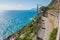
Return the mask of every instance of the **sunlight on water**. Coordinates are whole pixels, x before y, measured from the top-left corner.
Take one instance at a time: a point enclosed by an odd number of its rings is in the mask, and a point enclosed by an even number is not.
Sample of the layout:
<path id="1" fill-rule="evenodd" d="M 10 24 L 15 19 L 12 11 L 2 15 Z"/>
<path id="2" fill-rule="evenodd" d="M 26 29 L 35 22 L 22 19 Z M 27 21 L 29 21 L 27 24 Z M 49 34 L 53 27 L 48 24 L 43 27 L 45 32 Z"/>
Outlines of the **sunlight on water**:
<path id="1" fill-rule="evenodd" d="M 2 26 L 3 23 L 2 23 L 4 15 L 4 11 L 2 10 L 0 10 L 0 40 L 3 40 L 2 33 L 3 35 L 3 26 L 2 28 L 3 24 Z"/>
<path id="2" fill-rule="evenodd" d="M 5 10 L 0 10 L 0 13 L 3 13 L 4 11 Z"/>
<path id="3" fill-rule="evenodd" d="M 6 13 L 5 12 L 4 10 L 0 10 L 0 16 L 2 16 Z"/>
<path id="4" fill-rule="evenodd" d="M 31 21 L 36 15 L 37 14 L 36 11 L 26 10 L 25 11 L 23 10 L 15 11 L 17 10 L 9 11 L 2 11 L 1 9 L 0 14 L 0 40 L 1 40 L 16 32 L 21 29 L 26 25 L 31 22 Z"/>

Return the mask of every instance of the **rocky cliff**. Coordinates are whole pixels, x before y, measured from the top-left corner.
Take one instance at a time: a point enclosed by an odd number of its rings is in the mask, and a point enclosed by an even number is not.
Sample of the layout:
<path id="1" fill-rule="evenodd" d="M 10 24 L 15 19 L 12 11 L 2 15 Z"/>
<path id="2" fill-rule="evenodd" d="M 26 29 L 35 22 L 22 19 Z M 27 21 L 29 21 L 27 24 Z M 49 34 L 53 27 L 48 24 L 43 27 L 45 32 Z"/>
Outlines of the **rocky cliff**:
<path id="1" fill-rule="evenodd" d="M 60 10 L 60 0 L 52 0 L 51 4 L 49 5 L 51 6 L 59 10 Z"/>
<path id="2" fill-rule="evenodd" d="M 45 9 L 43 8 L 43 10 L 41 10 L 43 12 L 41 14 L 42 15 L 42 21 L 44 21 L 42 23 L 44 23 L 42 24 L 42 28 L 38 31 L 38 38 L 43 39 L 43 40 L 49 40 L 50 35 L 54 28 L 55 29 L 55 28 L 59 28 L 59 21 L 60 21 L 59 16 L 60 16 L 60 0 L 53 0 L 53 3 L 51 5 L 49 5 L 49 9 L 46 6 Z M 53 7 L 51 10 L 50 7 Z M 58 40 L 58 36 L 57 36 L 57 40 Z M 55 8 L 53 9 L 53 8 Z M 47 8 L 47 9 L 46 8 Z M 45 10 L 46 9 L 46 10 Z M 48 10 L 47 9 L 48 9 Z M 59 29 L 58 30 L 59 30 Z M 58 34 L 57 34 L 58 35 Z M 55 39 L 56 40 L 56 39 Z"/>

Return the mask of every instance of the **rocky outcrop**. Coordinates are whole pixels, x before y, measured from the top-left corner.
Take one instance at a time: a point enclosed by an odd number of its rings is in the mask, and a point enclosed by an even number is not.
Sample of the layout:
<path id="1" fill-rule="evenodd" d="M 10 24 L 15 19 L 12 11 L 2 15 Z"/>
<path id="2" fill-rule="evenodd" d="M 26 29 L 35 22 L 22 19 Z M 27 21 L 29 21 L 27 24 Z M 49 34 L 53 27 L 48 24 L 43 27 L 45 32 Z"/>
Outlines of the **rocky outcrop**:
<path id="1" fill-rule="evenodd" d="M 50 5 L 53 7 L 59 10 L 60 10 L 60 0 L 53 0 L 54 2 Z"/>
<path id="2" fill-rule="evenodd" d="M 51 33 L 53 29 L 58 27 L 58 20 L 59 22 L 58 17 L 59 17 L 58 14 L 59 14 L 57 10 L 48 10 L 46 14 L 44 14 L 45 16 L 42 15 L 42 25 L 39 31 L 38 32 L 38 37 L 43 39 L 44 40 L 49 40 L 50 34 Z"/>
<path id="3" fill-rule="evenodd" d="M 48 13 L 48 17 L 47 18 L 49 19 L 46 19 L 50 21 L 49 22 L 52 28 L 57 28 L 58 27 L 58 23 L 59 19 L 58 21 L 59 14 L 57 10 L 48 10 L 47 13 Z"/>
<path id="4" fill-rule="evenodd" d="M 53 4 L 50 6 L 48 7 L 54 7 L 56 9 L 49 9 L 46 11 L 45 9 L 45 12 L 43 7 L 42 14 L 41 12 L 43 22 L 42 23 L 42 28 L 40 28 L 40 30 L 38 32 L 38 37 L 44 40 L 49 40 L 50 33 L 52 32 L 54 28 L 60 28 L 59 27 L 59 25 L 60 21 L 59 23 L 60 19 L 59 20 L 60 12 L 60 0 L 55 0 Z M 59 35 L 58 33 L 57 35 Z M 57 39 L 58 40 L 58 36 Z M 46 8 L 46 7 L 45 6 L 45 8 Z M 59 30 L 60 29 L 58 29 L 58 30 Z"/>

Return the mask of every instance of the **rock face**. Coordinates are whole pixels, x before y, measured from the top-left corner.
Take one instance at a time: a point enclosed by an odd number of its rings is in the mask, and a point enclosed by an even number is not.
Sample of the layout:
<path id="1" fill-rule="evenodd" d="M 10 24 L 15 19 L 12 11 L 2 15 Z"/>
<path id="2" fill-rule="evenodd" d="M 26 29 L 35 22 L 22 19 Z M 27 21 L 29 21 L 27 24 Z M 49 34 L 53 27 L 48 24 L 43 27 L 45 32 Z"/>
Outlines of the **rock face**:
<path id="1" fill-rule="evenodd" d="M 60 27 L 60 0 L 56 0 L 53 4 L 52 6 L 56 8 L 57 11 L 58 9 L 58 17 L 59 15 L 58 20 L 58 24 L 59 22 L 58 28 L 57 39 L 55 40 L 60 40 L 60 31 L 59 33 Z"/>
<path id="2" fill-rule="evenodd" d="M 59 23 L 60 19 L 59 20 L 60 12 L 60 0 L 55 0 L 55 1 L 52 5 L 55 9 L 48 10 L 47 13 L 42 14 L 47 16 L 45 17 L 46 16 L 42 16 L 42 18 L 43 22 L 42 27 L 38 32 L 38 37 L 43 39 L 44 40 L 49 40 L 50 33 L 51 33 L 54 28 L 58 28 L 59 27 Z M 56 39 L 58 40 L 58 38 Z M 43 29 L 44 28 L 46 29 Z"/>
<path id="3" fill-rule="evenodd" d="M 55 1 L 52 5 L 53 7 L 60 10 L 60 0 L 55 0 Z"/>
<path id="4" fill-rule="evenodd" d="M 58 23 L 59 19 L 58 21 L 59 15 L 58 10 L 49 10 L 47 11 L 48 15 L 47 19 L 48 19 L 50 24 L 52 28 L 57 28 L 58 27 Z"/>
<path id="5" fill-rule="evenodd" d="M 48 10 L 47 12 L 47 16 L 45 17 L 46 16 L 42 16 L 43 24 L 42 23 L 42 28 L 40 28 L 40 30 L 38 32 L 38 37 L 43 39 L 44 40 L 49 40 L 50 34 L 51 33 L 53 29 L 58 27 L 58 23 L 59 19 L 58 21 L 59 15 L 59 14 L 57 10 Z M 46 14 L 45 13 L 45 15 L 46 15 Z"/>

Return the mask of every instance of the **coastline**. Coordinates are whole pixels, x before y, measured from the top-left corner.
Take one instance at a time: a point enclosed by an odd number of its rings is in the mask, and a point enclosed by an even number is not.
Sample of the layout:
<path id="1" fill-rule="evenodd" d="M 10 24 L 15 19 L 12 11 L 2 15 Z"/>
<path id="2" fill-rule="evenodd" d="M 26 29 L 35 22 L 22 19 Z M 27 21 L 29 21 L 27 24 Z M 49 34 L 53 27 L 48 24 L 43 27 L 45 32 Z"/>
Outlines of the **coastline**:
<path id="1" fill-rule="evenodd" d="M 5 40 L 13 39 L 17 38 L 15 39 L 22 39 L 23 40 L 27 38 L 27 39 L 32 40 L 32 39 L 36 34 L 36 30 L 35 32 L 36 28 L 36 20 L 38 17 L 39 16 L 35 16 L 34 20 L 33 18 L 31 22 L 22 28 L 22 29 L 15 33 L 7 37 Z M 41 20 L 41 19 L 40 18 L 40 20 Z"/>

